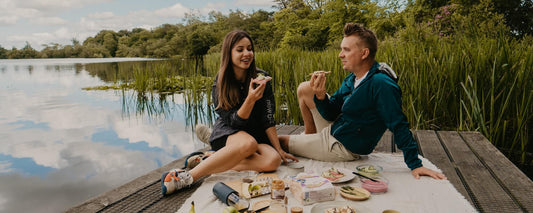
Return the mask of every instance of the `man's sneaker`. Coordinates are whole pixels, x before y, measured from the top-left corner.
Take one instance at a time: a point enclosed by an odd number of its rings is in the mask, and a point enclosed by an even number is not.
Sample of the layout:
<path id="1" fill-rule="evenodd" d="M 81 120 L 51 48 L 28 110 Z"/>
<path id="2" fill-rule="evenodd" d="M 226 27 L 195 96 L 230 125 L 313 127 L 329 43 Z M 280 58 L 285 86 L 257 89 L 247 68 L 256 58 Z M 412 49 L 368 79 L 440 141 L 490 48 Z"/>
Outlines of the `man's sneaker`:
<path id="1" fill-rule="evenodd" d="M 190 186 L 193 182 L 193 178 L 190 174 L 190 173 L 184 170 L 180 169 L 175 169 L 168 172 L 164 172 L 161 177 L 161 185 L 162 193 L 163 195 L 167 195 L 172 193 L 182 188 Z"/>
<path id="2" fill-rule="evenodd" d="M 212 132 L 211 128 L 203 124 L 197 124 L 195 128 L 195 132 L 199 140 L 208 145 L 210 145 L 209 140 L 210 137 Z"/>

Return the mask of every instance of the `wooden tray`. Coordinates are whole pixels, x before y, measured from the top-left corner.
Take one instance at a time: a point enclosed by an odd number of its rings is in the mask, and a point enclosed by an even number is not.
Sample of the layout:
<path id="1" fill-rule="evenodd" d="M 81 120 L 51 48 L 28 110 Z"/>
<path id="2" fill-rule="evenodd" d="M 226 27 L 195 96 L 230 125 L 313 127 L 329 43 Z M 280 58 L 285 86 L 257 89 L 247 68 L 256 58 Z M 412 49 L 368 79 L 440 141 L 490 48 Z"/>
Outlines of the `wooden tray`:
<path id="1" fill-rule="evenodd" d="M 243 190 L 243 183 L 242 179 L 236 179 L 238 180 L 233 180 L 225 182 L 224 183 L 239 193 L 239 195 L 243 196 L 244 195 Z M 263 180 L 269 182 L 274 179 L 280 179 L 276 173 L 261 173 L 256 177 L 255 181 L 261 181 Z M 266 186 L 264 186 L 269 188 L 267 190 L 263 190 L 262 189 L 263 193 L 257 195 L 253 195 L 250 197 L 258 197 L 263 195 L 270 194 L 270 185 Z"/>

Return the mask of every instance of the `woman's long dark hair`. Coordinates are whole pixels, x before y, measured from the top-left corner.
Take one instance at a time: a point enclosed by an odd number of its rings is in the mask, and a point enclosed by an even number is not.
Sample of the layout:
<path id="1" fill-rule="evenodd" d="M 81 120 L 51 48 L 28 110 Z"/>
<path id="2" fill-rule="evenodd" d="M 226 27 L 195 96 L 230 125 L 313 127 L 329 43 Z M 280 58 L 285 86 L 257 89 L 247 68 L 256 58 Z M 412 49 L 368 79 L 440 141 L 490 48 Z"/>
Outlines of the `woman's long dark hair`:
<path id="1" fill-rule="evenodd" d="M 220 109 L 228 110 L 238 105 L 239 103 L 239 92 L 241 84 L 236 78 L 234 73 L 232 61 L 231 56 L 232 47 L 243 38 L 247 38 L 251 41 L 252 51 L 255 50 L 253 42 L 250 36 L 247 32 L 240 30 L 236 30 L 227 34 L 223 42 L 220 67 L 218 73 L 217 87 L 218 93 L 218 106 L 215 107 Z M 253 59 L 247 71 L 245 79 L 245 89 L 247 94 L 248 87 L 251 78 L 257 76 L 257 69 L 255 63 L 255 53 Z"/>

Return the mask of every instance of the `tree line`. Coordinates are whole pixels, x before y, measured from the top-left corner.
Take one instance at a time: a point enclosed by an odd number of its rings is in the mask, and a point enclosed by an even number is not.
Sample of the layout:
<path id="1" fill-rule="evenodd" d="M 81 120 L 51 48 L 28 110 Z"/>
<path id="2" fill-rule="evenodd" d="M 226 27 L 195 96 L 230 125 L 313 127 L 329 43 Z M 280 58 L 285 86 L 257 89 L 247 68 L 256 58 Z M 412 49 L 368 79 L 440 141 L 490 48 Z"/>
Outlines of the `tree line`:
<path id="1" fill-rule="evenodd" d="M 6 49 L 0 46 L 0 59 L 57 58 L 141 57 L 166 58 L 201 58 L 206 54 L 219 51 L 223 37 L 227 32 L 236 29 L 243 29 L 251 34 L 258 50 L 265 51 L 286 48 L 319 51 L 329 48 L 337 48 L 342 38 L 342 30 L 345 23 L 350 22 L 360 23 L 372 29 L 380 40 L 390 37 L 401 36 L 402 30 L 414 23 L 419 27 L 425 27 L 430 32 L 446 38 L 458 33 L 459 25 L 469 24 L 475 27 L 480 27 L 479 31 L 490 33 L 495 28 L 505 28 L 504 32 L 511 38 L 519 39 L 533 35 L 533 0 L 415 0 L 399 1 L 387 0 L 383 1 L 367 0 L 275 0 L 274 12 L 260 10 L 249 13 L 237 10 L 226 15 L 216 11 L 211 11 L 207 17 L 192 13 L 188 13 L 181 24 L 164 24 L 150 30 L 139 28 L 118 31 L 104 30 L 89 38 L 82 42 L 72 38 L 72 44 L 64 45 L 56 43 L 44 44 L 42 51 L 37 51 L 27 42 L 23 48 Z"/>

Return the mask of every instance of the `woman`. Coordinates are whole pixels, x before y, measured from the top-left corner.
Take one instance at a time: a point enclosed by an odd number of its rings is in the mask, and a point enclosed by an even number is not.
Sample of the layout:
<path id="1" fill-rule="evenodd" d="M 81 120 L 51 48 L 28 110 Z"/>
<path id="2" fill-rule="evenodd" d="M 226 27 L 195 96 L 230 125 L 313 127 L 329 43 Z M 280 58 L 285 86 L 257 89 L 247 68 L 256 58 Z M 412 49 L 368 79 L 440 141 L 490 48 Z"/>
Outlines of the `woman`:
<path id="1" fill-rule="evenodd" d="M 253 43 L 248 33 L 237 30 L 227 34 L 223 42 L 221 64 L 213 86 L 212 96 L 216 111 L 219 116 L 215 124 L 209 140 L 212 147 L 216 152 L 189 171 L 178 169 L 163 173 L 161 179 L 162 193 L 165 195 L 190 185 L 196 180 L 206 175 L 231 170 L 241 171 L 245 170 L 266 171 L 275 171 L 280 164 L 288 158 L 297 161 L 295 157 L 282 150 L 276 132 L 274 118 L 274 97 L 269 77 L 265 78 L 257 78 L 258 74 L 267 75 L 265 71 L 257 69 L 255 65 Z"/>

